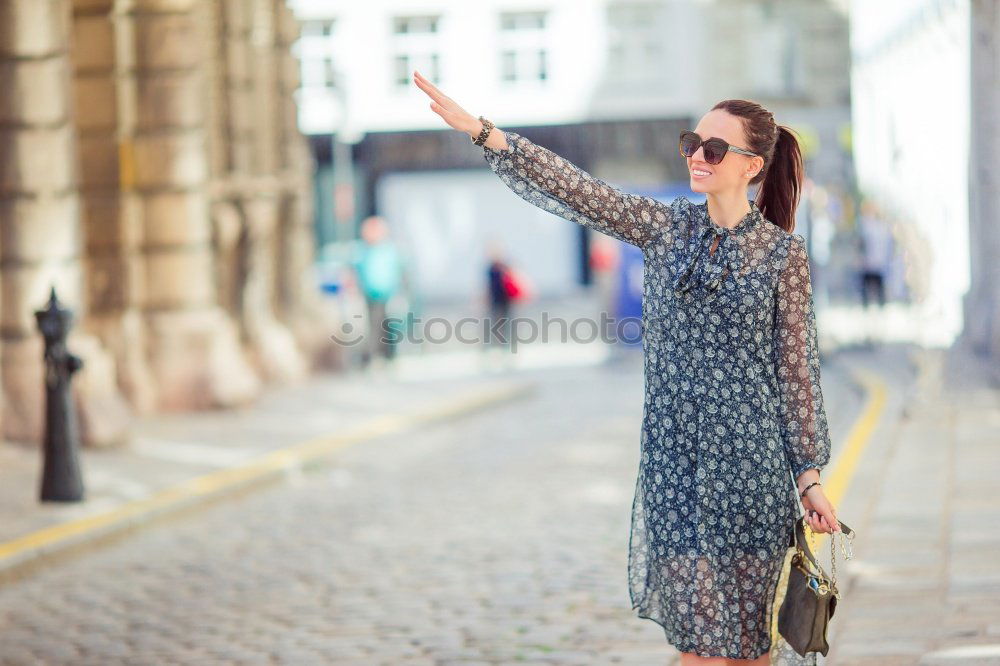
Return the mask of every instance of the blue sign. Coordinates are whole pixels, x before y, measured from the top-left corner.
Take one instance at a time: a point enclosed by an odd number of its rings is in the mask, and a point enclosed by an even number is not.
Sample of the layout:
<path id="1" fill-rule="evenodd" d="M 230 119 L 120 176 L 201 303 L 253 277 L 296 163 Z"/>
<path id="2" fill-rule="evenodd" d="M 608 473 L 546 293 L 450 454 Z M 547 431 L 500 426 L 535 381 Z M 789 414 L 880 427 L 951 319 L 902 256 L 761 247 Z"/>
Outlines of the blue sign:
<path id="1" fill-rule="evenodd" d="M 617 335 L 619 343 L 631 346 L 641 345 L 641 326 L 623 326 L 620 322 L 624 319 L 633 319 L 641 322 L 643 287 L 643 253 L 641 249 L 631 244 L 621 242 L 618 281 L 618 290 L 616 300 Z M 683 195 L 697 205 L 705 201 L 705 194 L 692 192 L 686 183 L 668 185 L 656 188 L 639 188 L 626 190 L 631 193 L 651 197 L 666 204 L 670 203 L 678 196 Z"/>

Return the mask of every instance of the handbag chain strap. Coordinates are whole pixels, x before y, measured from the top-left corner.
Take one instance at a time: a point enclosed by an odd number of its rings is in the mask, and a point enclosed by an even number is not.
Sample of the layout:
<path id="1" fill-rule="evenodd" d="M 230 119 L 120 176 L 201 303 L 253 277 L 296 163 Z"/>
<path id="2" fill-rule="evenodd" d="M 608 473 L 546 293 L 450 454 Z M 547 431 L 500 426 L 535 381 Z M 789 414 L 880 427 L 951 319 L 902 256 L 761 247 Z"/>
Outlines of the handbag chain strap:
<path id="1" fill-rule="evenodd" d="M 812 549 L 807 542 L 804 550 L 797 544 L 803 560 L 808 562 L 814 566 L 820 578 L 826 578 L 825 573 L 812 554 L 815 549 L 815 533 L 810 527 L 808 540 L 812 542 Z M 853 551 L 852 544 L 855 534 L 854 530 L 838 520 L 840 524 L 841 550 L 845 558 L 849 560 L 853 557 Z M 834 592 L 836 597 L 840 599 L 840 593 L 836 586 L 836 557 L 834 540 L 838 532 L 833 532 L 830 539 L 831 555 L 831 570 L 830 587 Z M 796 529 L 796 542 L 798 542 L 798 530 L 801 529 L 804 535 L 807 526 L 802 515 L 799 520 Z M 847 538 L 845 545 L 845 534 Z"/>
<path id="2" fill-rule="evenodd" d="M 855 534 L 852 529 L 848 534 L 845 548 L 845 540 L 844 531 L 839 531 L 840 537 L 841 550 L 846 561 L 853 557 L 853 553 L 852 542 Z M 835 590 L 836 588 L 836 579 L 837 579 L 835 549 L 834 543 L 837 532 L 833 532 L 830 537 L 831 557 L 831 569 L 832 583 Z M 836 594 L 839 599 L 840 597 L 839 589 Z"/>

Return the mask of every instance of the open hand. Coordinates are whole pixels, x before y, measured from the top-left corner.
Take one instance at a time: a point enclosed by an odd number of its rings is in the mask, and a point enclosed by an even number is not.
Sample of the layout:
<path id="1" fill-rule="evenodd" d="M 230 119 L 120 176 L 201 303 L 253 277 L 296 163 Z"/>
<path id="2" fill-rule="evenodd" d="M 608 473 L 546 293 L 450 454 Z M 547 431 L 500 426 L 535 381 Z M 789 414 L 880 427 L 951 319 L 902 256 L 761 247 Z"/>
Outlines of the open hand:
<path id="1" fill-rule="evenodd" d="M 415 69 L 413 79 L 416 85 L 431 98 L 430 108 L 443 118 L 448 125 L 473 137 L 477 136 L 482 129 L 482 122 L 466 111 L 453 100 L 442 92 Z"/>

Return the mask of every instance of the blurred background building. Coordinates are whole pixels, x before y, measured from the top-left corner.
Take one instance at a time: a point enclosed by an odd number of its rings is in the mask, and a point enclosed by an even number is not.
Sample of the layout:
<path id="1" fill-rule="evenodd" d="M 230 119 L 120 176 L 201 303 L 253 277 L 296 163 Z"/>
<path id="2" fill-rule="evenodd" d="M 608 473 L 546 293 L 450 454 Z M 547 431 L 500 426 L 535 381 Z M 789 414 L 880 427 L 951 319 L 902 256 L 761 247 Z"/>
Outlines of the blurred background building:
<path id="1" fill-rule="evenodd" d="M 468 298 L 478 286 L 481 258 L 489 238 L 498 238 L 536 282 L 541 297 L 559 297 L 590 283 L 588 229 L 547 219 L 553 216 L 511 196 L 484 166 L 481 149 L 471 148 L 468 138 L 444 126 L 411 79 L 414 68 L 421 71 L 473 114 L 484 114 L 502 128 L 518 131 L 616 186 L 668 198 L 687 189 L 688 175 L 676 147 L 679 130 L 691 127 L 714 103 L 727 97 L 752 97 L 774 110 L 781 122 L 798 130 L 805 141 L 810 177 L 842 198 L 849 192 L 853 169 L 844 139 L 850 123 L 850 76 L 848 22 L 842 6 L 817 1 L 681 0 L 557 0 L 538 7 L 509 0 L 420 4 L 399 0 L 357 3 L 322 0 L 290 0 L 304 28 L 297 52 L 302 65 L 299 117 L 318 163 L 317 226 L 320 244 L 351 237 L 358 217 L 375 212 L 385 215 L 413 256 L 416 284 L 429 302 Z M 340 154 L 342 170 L 330 156 Z"/>
<path id="2" fill-rule="evenodd" d="M 878 3 L 853 2 L 851 12 L 854 148 L 860 188 L 864 196 L 871 198 L 898 229 L 909 259 L 909 282 L 914 298 L 914 337 L 920 343 L 946 346 L 960 333 L 963 325 L 963 295 L 970 287 L 969 189 L 970 69 L 970 3 L 957 0 L 924 1 L 892 0 Z"/>
<path id="3" fill-rule="evenodd" d="M 907 283 L 912 289 L 911 339 L 929 346 L 946 346 L 957 341 L 981 357 L 996 381 L 1000 381 L 1000 233 L 996 212 L 1000 209 L 1000 179 L 997 175 L 996 156 L 1000 150 L 997 120 L 1000 114 L 1000 4 L 994 0 L 892 0 L 876 3 L 857 0 L 850 5 L 852 45 L 854 146 L 859 185 L 864 195 L 877 203 L 896 230 L 907 257 Z"/>

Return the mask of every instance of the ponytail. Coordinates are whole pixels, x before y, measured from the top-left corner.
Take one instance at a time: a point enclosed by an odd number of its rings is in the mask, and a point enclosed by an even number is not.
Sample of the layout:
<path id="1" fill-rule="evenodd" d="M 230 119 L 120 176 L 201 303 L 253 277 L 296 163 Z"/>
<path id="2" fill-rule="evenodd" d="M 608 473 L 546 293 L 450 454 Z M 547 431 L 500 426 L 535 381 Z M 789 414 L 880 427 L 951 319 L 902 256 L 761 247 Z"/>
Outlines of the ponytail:
<path id="1" fill-rule="evenodd" d="M 795 224 L 795 215 L 801 193 L 804 170 L 803 160 L 798 140 L 789 127 L 777 125 L 778 134 L 770 164 L 765 164 L 766 173 L 757 194 L 756 202 L 763 216 L 789 233 L 793 232 Z"/>

